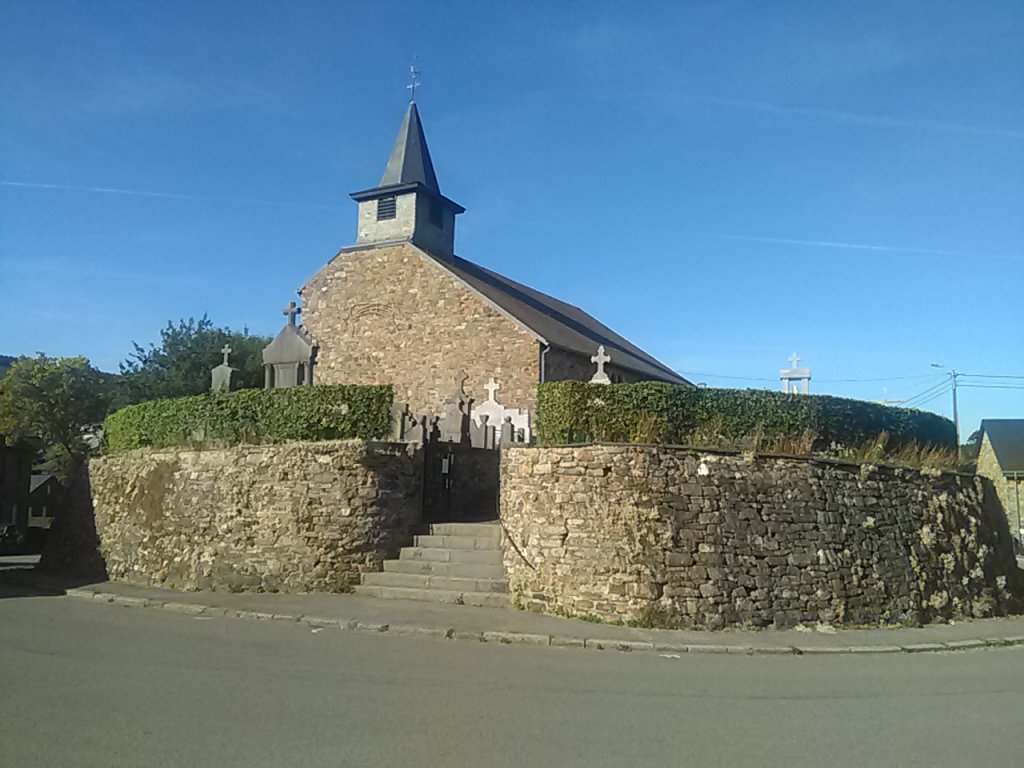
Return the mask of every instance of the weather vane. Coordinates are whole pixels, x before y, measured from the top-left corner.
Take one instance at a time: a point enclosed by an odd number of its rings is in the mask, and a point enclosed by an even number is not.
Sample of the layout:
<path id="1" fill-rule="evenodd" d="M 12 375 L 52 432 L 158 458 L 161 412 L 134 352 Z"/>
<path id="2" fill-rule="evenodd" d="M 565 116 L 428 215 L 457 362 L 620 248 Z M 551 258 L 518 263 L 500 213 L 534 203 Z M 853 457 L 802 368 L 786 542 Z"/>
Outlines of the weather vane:
<path id="1" fill-rule="evenodd" d="M 410 91 L 410 102 L 415 102 L 415 93 L 416 89 L 420 84 L 419 78 L 420 72 L 416 68 L 416 57 L 414 57 L 412 62 L 410 65 L 410 82 L 407 87 Z"/>

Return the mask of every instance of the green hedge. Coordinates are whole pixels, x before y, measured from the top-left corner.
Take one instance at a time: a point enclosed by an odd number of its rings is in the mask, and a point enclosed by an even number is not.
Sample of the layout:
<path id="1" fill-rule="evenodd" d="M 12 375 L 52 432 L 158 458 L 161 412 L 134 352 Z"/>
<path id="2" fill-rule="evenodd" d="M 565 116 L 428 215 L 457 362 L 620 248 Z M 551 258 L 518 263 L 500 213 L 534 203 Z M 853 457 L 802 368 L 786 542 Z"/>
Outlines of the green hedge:
<path id="1" fill-rule="evenodd" d="M 889 433 L 892 447 L 915 443 L 922 446 L 955 447 L 954 425 L 947 419 L 928 412 L 884 406 L 857 400 L 819 395 L 795 395 L 759 390 L 738 390 L 690 387 L 654 382 L 603 385 L 564 381 L 541 384 L 538 391 L 537 418 L 538 440 L 546 444 L 580 443 L 598 441 L 679 444 L 696 443 L 709 436 L 736 440 L 755 435 L 768 439 L 812 435 L 817 447 L 836 445 L 853 447 L 877 438 L 883 431 Z"/>
<path id="2" fill-rule="evenodd" d="M 318 440 L 352 438 L 379 439 L 388 433 L 393 395 L 391 386 L 320 385 L 312 387 L 264 390 L 250 390 L 150 401 L 123 408 L 108 416 L 104 423 L 104 439 L 107 452 L 116 453 L 143 447 L 157 448 L 194 445 L 231 445 L 239 443 L 270 443 L 291 440 Z"/>

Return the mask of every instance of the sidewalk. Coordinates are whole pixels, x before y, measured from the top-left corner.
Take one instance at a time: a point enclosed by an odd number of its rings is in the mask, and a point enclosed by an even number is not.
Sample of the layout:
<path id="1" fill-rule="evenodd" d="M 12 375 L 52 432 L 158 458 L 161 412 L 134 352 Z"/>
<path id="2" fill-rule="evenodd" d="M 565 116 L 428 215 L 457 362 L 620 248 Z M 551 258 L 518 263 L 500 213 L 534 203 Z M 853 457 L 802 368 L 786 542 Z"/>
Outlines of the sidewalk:
<path id="1" fill-rule="evenodd" d="M 608 625 L 508 609 L 380 599 L 347 594 L 305 594 L 191 593 L 111 582 L 96 583 L 64 589 L 51 577 L 26 570 L 4 574 L 0 587 L 16 585 L 36 594 L 65 594 L 69 598 L 111 603 L 128 607 L 172 611 L 186 614 L 259 620 L 297 621 L 315 627 L 420 635 L 459 640 L 612 650 L 670 653 L 807 654 L 942 652 L 1024 645 L 1024 616 L 966 621 L 915 628 L 834 629 L 830 627 L 753 631 L 653 630 Z"/>

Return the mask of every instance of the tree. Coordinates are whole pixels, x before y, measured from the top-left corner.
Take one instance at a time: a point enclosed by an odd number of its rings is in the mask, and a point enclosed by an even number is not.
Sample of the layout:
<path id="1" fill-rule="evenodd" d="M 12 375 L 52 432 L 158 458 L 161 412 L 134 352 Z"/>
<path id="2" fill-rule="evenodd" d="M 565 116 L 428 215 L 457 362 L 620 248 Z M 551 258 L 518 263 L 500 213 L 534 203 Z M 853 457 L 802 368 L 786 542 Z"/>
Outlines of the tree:
<path id="1" fill-rule="evenodd" d="M 232 389 L 257 388 L 263 385 L 262 349 L 271 342 L 269 338 L 249 334 L 247 329 L 237 332 L 227 328 L 217 328 L 205 315 L 197 321 L 193 317 L 175 324 L 170 321 L 162 331 L 159 345 L 153 344 L 147 349 L 133 342 L 134 351 L 121 366 L 123 395 L 128 404 L 147 400 L 194 395 L 209 391 L 211 369 L 223 361 L 221 350 L 226 344 L 232 348 L 229 364 L 236 369 L 232 376 Z"/>
<path id="2" fill-rule="evenodd" d="M 51 469 L 66 479 L 76 464 L 89 454 L 89 448 L 82 431 L 102 421 L 109 409 L 113 393 L 109 377 L 91 366 L 86 357 L 50 358 L 41 354 L 34 358 L 25 357 L 17 359 L 0 382 L 0 432 L 10 445 L 29 437 L 38 438 L 48 445 L 47 456 Z"/>
<path id="3" fill-rule="evenodd" d="M 980 452 L 982 433 L 980 429 L 973 432 L 967 439 L 966 443 L 960 447 L 960 453 L 961 459 L 965 462 L 972 462 L 976 461 Z"/>

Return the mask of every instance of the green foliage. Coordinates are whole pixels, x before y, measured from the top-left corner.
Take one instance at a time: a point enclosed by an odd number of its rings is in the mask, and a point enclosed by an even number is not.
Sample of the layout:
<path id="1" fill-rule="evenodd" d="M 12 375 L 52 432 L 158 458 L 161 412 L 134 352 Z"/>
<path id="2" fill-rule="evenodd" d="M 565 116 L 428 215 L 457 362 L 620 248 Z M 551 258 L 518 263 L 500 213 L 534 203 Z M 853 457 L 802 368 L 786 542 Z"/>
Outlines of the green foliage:
<path id="1" fill-rule="evenodd" d="M 0 432 L 11 444 L 28 437 L 38 438 L 47 445 L 50 469 L 66 478 L 75 463 L 88 454 L 88 447 L 83 438 L 83 429 L 99 422 L 108 412 L 112 397 L 112 391 L 109 378 L 91 366 L 86 358 L 50 358 L 40 354 L 34 358 L 25 357 L 15 360 L 0 382 Z"/>
<path id="2" fill-rule="evenodd" d="M 393 395 L 391 386 L 322 385 L 266 390 L 245 390 L 215 395 L 207 394 L 181 398 L 151 401 L 126 407 L 110 415 L 103 424 L 107 452 L 116 453 L 143 447 L 159 448 L 177 446 L 230 445 L 241 443 L 270 443 L 291 440 L 319 440 L 353 438 L 379 439 L 388 433 Z"/>
<path id="3" fill-rule="evenodd" d="M 857 446 L 876 439 L 884 431 L 888 436 L 888 445 L 895 450 L 907 444 L 955 448 L 953 423 L 932 413 L 879 405 L 858 400 L 816 395 L 797 396 L 760 390 L 737 390 L 688 387 L 656 382 L 604 385 L 565 381 L 541 384 L 538 391 L 537 426 L 539 440 L 546 444 L 597 442 L 643 442 L 713 446 L 724 440 L 752 439 L 758 448 L 764 441 L 788 440 L 812 443 L 816 451 L 834 446 Z"/>
<path id="4" fill-rule="evenodd" d="M 208 391 L 211 383 L 211 369 L 222 362 L 221 348 L 227 343 L 231 348 L 230 365 L 235 368 L 231 378 L 232 389 L 262 388 L 264 380 L 261 350 L 271 342 L 270 338 L 251 335 L 245 330 L 237 332 L 227 328 L 216 328 L 205 314 L 199 321 L 192 318 L 181 320 L 176 325 L 170 322 L 161 332 L 160 344 L 146 349 L 133 341 L 134 351 L 120 367 L 122 375 L 121 391 L 125 402 L 135 403 L 156 399 L 197 395 Z"/>
<path id="5" fill-rule="evenodd" d="M 13 364 L 19 358 L 5 355 L 0 355 L 0 378 L 2 378 Z"/>

